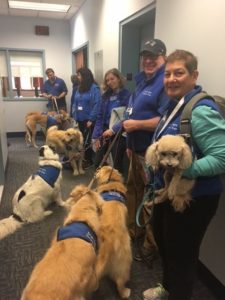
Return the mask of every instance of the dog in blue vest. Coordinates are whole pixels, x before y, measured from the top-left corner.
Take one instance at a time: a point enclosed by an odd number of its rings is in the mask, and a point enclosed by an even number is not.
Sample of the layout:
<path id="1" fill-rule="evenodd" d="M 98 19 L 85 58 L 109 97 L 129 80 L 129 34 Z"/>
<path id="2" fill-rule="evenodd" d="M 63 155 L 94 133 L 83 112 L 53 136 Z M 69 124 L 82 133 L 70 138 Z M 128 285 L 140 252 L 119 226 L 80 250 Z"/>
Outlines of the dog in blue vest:
<path id="1" fill-rule="evenodd" d="M 52 214 L 52 210 L 45 210 L 51 203 L 56 202 L 60 206 L 65 206 L 65 202 L 62 200 L 61 193 L 62 165 L 59 160 L 59 157 L 55 150 L 44 144 L 39 151 L 39 167 L 37 171 L 29 177 L 27 181 L 17 190 L 12 200 L 13 212 L 11 216 L 0 221 L 0 239 L 1 239 L 11 234 L 27 223 L 32 223 L 40 221 L 46 216 Z"/>
<path id="2" fill-rule="evenodd" d="M 104 202 L 96 192 L 89 190 L 85 185 L 78 185 L 71 193 L 66 202 L 70 204 L 71 208 L 64 222 L 63 226 L 58 229 L 56 234 L 49 249 L 41 261 L 35 266 L 28 283 L 23 292 L 21 300 L 44 300 L 48 299 L 69 300 L 85 300 L 88 295 L 98 288 L 98 282 L 95 271 L 95 267 L 97 256 L 98 240 L 98 236 L 100 228 L 100 224 L 99 217 L 101 213 L 101 208 Z"/>
<path id="3" fill-rule="evenodd" d="M 131 290 L 125 286 L 130 277 L 130 272 L 132 260 L 132 254 L 130 237 L 127 226 L 127 211 L 125 193 L 126 195 L 126 188 L 123 182 L 122 175 L 115 169 L 110 166 L 104 166 L 96 172 L 96 190 L 104 200 L 104 204 L 102 208 L 102 213 L 100 217 L 99 250 L 96 267 L 96 275 L 99 280 L 105 275 L 110 277 L 116 284 L 118 292 L 121 298 L 129 298 Z"/>
<path id="4" fill-rule="evenodd" d="M 60 127 L 63 123 L 68 121 L 69 119 L 69 114 L 67 113 L 63 110 L 59 110 L 59 113 L 55 112 L 56 111 L 46 112 L 31 112 L 26 115 L 25 120 L 25 124 L 26 130 L 25 139 L 27 146 L 31 145 L 37 148 L 38 148 L 36 141 L 37 125 L 40 125 L 42 131 L 46 134 L 47 129 L 55 125 Z"/>

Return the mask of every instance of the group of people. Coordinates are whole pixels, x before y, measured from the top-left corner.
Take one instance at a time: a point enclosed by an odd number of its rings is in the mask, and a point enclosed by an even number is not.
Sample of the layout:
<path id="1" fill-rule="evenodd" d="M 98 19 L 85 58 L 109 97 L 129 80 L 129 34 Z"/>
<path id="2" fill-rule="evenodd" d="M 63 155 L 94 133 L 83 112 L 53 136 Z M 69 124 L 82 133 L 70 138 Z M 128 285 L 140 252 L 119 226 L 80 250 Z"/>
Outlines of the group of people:
<path id="1" fill-rule="evenodd" d="M 74 95 L 71 114 L 76 120 L 87 139 L 94 139 L 99 162 L 105 152 L 108 144 L 102 141 L 112 138 L 119 131 L 126 133 L 121 141 L 122 149 L 125 149 L 130 161 L 127 183 L 127 205 L 129 218 L 128 223 L 131 237 L 135 238 L 144 233 L 137 229 L 135 222 L 135 216 L 139 205 L 142 200 L 146 186 L 153 179 L 149 178 L 145 162 L 145 153 L 148 146 L 165 135 L 180 135 L 180 116 L 185 106 L 193 96 L 202 91 L 202 87 L 197 85 L 198 73 L 198 64 L 197 59 L 191 52 L 184 50 L 177 50 L 166 56 L 166 45 L 160 39 L 155 39 L 146 42 L 140 54 L 143 69 L 136 77 L 136 88 L 132 94 L 125 88 L 122 76 L 117 69 L 112 69 L 105 74 L 104 81 L 104 92 L 102 96 L 90 70 L 85 68 L 77 71 L 79 82 Z M 182 213 L 174 210 L 169 200 L 154 205 L 151 220 L 147 225 L 140 257 L 151 256 L 158 250 L 162 260 L 163 275 L 162 283 L 143 292 L 143 300 L 165 299 L 172 300 L 190 300 L 192 295 L 201 243 L 208 226 L 216 212 L 223 187 L 220 177 L 225 171 L 225 121 L 221 115 L 218 108 L 212 100 L 205 98 L 193 107 L 191 118 L 191 136 L 193 156 L 195 155 L 192 165 L 183 173 L 183 177 L 195 181 L 190 204 Z M 122 106 L 126 107 L 123 119 L 111 127 L 109 123 L 111 113 L 113 109 Z M 162 169 L 155 172 L 154 177 L 155 189 L 163 188 Z M 148 218 L 147 213 L 142 215 L 145 222 Z M 63 99 L 63 92 L 59 95 Z"/>

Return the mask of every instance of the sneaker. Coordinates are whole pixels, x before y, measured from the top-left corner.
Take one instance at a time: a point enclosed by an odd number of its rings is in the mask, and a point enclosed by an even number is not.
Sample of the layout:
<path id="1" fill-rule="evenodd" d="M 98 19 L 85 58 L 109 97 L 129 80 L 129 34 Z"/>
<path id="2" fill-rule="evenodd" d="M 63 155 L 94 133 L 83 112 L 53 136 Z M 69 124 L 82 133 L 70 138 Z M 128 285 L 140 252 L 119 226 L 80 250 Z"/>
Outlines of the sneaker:
<path id="1" fill-rule="evenodd" d="M 154 260 L 155 257 L 157 252 L 156 251 L 155 249 L 147 249 L 144 247 L 140 247 L 142 248 L 138 249 L 133 258 L 135 258 L 133 259 L 140 262 L 142 261 L 146 261 L 150 262 Z"/>
<path id="2" fill-rule="evenodd" d="M 144 291 L 143 294 L 143 299 L 146 300 L 165 300 L 167 299 L 169 294 L 168 293 L 161 284 L 158 284 L 158 286 L 154 288 L 150 288 L 150 289 Z"/>

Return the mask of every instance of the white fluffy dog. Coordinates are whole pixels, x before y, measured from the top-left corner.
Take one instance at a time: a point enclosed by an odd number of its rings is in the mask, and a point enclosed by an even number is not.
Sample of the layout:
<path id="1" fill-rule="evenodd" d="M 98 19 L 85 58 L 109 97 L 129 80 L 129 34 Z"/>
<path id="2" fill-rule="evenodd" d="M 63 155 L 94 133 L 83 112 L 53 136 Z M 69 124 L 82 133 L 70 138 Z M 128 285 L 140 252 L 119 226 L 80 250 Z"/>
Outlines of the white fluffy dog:
<path id="1" fill-rule="evenodd" d="M 66 204 L 62 201 L 61 194 L 62 166 L 59 160 L 59 157 L 52 148 L 44 144 L 39 151 L 39 167 L 36 173 L 30 176 L 26 182 L 17 190 L 12 200 L 13 212 L 11 216 L 0 221 L 0 239 L 1 239 L 14 232 L 24 224 L 27 223 L 33 223 L 42 220 L 45 216 L 50 215 L 53 211 L 45 209 L 54 201 L 60 206 L 64 206 Z"/>
<path id="2" fill-rule="evenodd" d="M 183 171 L 191 165 L 192 161 L 192 154 L 189 147 L 186 143 L 183 137 L 179 136 L 169 135 L 165 135 L 160 139 L 149 147 L 146 152 L 146 162 L 153 167 L 153 169 L 157 170 L 161 168 L 165 169 L 164 176 L 165 187 L 162 189 L 156 191 L 155 203 L 160 203 L 167 199 L 171 201 L 173 206 L 176 211 L 182 212 L 187 206 L 191 200 L 190 192 L 194 184 L 194 180 L 190 180 L 182 177 Z"/>

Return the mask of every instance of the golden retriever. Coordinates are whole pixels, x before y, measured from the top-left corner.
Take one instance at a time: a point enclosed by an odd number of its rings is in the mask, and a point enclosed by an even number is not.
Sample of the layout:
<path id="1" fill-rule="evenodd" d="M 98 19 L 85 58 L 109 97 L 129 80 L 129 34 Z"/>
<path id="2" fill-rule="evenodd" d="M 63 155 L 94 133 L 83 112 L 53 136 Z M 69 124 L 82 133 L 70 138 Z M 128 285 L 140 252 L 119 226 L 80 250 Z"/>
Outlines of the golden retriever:
<path id="1" fill-rule="evenodd" d="M 85 300 L 86 296 L 98 288 L 98 282 L 95 271 L 97 237 L 100 228 L 99 217 L 103 200 L 96 192 L 90 190 L 86 187 L 81 185 L 73 190 L 68 201 L 72 206 L 69 213 L 64 222 L 64 225 L 58 231 L 56 236 L 47 252 L 43 258 L 35 267 L 31 275 L 28 283 L 23 292 L 21 300 Z"/>
<path id="2" fill-rule="evenodd" d="M 37 148 L 38 148 L 36 141 L 37 125 L 39 124 L 44 132 L 46 132 L 46 129 L 54 125 L 63 125 L 61 124 L 69 119 L 69 114 L 64 111 L 65 110 L 60 110 L 59 113 L 53 111 L 51 112 L 39 112 L 37 111 L 28 113 L 25 117 L 25 125 L 26 129 L 25 140 L 27 145 L 32 145 Z"/>
<path id="3" fill-rule="evenodd" d="M 82 164 L 84 155 L 83 146 L 83 136 L 80 130 L 74 128 L 70 128 L 64 131 L 62 130 L 58 130 L 56 126 L 52 126 L 47 130 L 46 143 L 47 144 L 56 148 L 56 150 L 58 153 L 66 155 L 69 159 L 70 162 L 73 169 L 73 175 L 76 176 L 80 174 L 80 175 L 85 173 Z"/>
<path id="4" fill-rule="evenodd" d="M 125 287 L 125 285 L 129 279 L 132 260 L 131 242 L 127 226 L 127 209 L 125 203 L 125 199 L 126 187 L 124 186 L 122 177 L 118 171 L 109 166 L 105 166 L 96 172 L 96 190 L 102 197 L 106 201 L 102 208 L 102 214 L 100 217 L 100 224 L 99 241 L 100 243 L 98 256 L 97 258 L 96 273 L 99 280 L 105 275 L 107 275 L 116 283 L 117 289 L 121 298 L 129 298 L 131 290 Z"/>
<path id="5" fill-rule="evenodd" d="M 153 167 L 153 169 L 157 170 L 161 168 L 165 169 L 164 176 L 165 187 L 161 189 L 156 191 L 157 196 L 154 203 L 160 203 L 167 199 L 171 201 L 175 211 L 181 212 L 188 206 L 191 199 L 190 192 L 194 185 L 194 180 L 190 180 L 182 177 L 182 172 L 192 164 L 192 155 L 191 151 L 189 147 L 182 136 L 165 135 L 156 142 L 149 146 L 146 152 L 146 163 Z"/>

